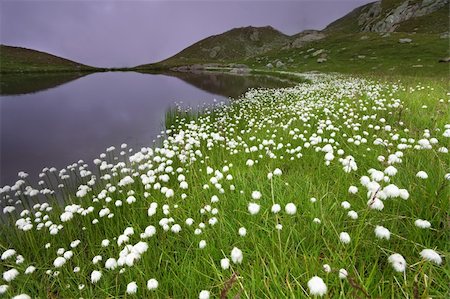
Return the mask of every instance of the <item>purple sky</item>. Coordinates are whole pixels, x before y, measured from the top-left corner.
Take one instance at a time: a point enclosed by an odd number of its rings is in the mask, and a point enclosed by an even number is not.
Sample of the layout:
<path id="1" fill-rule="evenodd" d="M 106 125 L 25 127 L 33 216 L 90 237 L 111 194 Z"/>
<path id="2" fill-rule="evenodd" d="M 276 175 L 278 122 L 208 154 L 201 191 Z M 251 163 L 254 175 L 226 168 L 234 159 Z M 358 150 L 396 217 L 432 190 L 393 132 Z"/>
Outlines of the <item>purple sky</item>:
<path id="1" fill-rule="evenodd" d="M 208 36 L 221 33 L 235 27 L 270 25 L 284 33 L 291 35 L 306 29 L 321 29 L 331 22 L 359 6 L 374 0 L 347 0 L 311 1 L 295 0 L 289 1 L 253 1 L 249 0 L 233 1 L 111 1 L 46 1 L 0 0 L 0 43 L 31 48 L 47 52 L 93 66 L 108 67 L 132 66 L 161 60 L 173 55 L 195 42 Z"/>

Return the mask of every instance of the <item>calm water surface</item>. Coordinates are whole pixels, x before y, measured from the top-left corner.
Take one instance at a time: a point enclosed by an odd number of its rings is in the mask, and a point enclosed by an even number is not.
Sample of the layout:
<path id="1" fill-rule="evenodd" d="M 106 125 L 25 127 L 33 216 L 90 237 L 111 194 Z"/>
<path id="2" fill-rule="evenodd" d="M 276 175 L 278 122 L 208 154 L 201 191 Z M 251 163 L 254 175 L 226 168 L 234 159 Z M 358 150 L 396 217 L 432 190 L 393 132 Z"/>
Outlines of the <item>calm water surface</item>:
<path id="1" fill-rule="evenodd" d="M 78 78 L 72 78 L 66 82 L 58 82 L 55 87 L 45 78 L 29 78 L 22 83 L 11 77 L 12 85 L 2 84 L 2 96 L 0 96 L 0 186 L 14 183 L 17 179 L 17 173 L 22 170 L 28 172 L 31 179 L 36 179 L 39 172 L 45 167 L 54 167 L 61 169 L 81 159 L 89 163 L 107 148 L 112 145 L 118 149 L 123 142 L 136 149 L 145 146 L 149 146 L 164 127 L 165 112 L 177 103 L 183 106 L 196 108 L 206 103 L 228 101 L 228 96 L 237 96 L 251 87 L 271 87 L 287 85 L 274 79 L 225 75 L 183 74 L 179 78 L 165 75 L 154 75 L 131 72 L 110 72 L 92 74 Z M 24 89 L 25 94 L 21 94 L 21 85 Z"/>

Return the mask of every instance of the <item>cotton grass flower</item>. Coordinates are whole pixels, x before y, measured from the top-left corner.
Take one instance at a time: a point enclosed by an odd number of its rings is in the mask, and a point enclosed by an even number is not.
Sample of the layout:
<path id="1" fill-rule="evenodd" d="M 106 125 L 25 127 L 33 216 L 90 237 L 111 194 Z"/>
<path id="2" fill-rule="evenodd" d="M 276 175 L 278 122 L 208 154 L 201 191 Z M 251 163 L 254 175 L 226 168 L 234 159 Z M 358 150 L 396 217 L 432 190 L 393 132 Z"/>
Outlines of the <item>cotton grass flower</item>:
<path id="1" fill-rule="evenodd" d="M 95 270 L 91 272 L 91 282 L 94 284 L 98 282 L 101 278 L 102 277 L 102 273 L 99 271 Z"/>
<path id="2" fill-rule="evenodd" d="M 3 278 L 6 282 L 10 282 L 16 278 L 19 274 L 19 271 L 17 269 L 13 268 L 7 271 L 3 272 Z"/>
<path id="3" fill-rule="evenodd" d="M 54 260 L 53 264 L 55 268 L 59 268 L 63 266 L 66 263 L 66 259 L 63 257 L 58 257 Z"/>
<path id="4" fill-rule="evenodd" d="M 397 253 L 395 253 L 391 255 L 388 257 L 389 264 L 390 262 L 395 271 L 400 272 L 404 272 L 406 269 L 406 262 L 403 256 Z"/>
<path id="5" fill-rule="evenodd" d="M 290 203 L 288 203 L 285 207 L 285 209 L 286 213 L 290 215 L 294 215 L 297 211 L 297 209 L 295 205 L 296 204 Z"/>
<path id="6" fill-rule="evenodd" d="M 348 201 L 345 201 L 341 202 L 341 207 L 345 209 L 349 209 L 351 206 L 349 202 Z"/>
<path id="7" fill-rule="evenodd" d="M 13 249 L 9 249 L 5 251 L 4 251 L 1 256 L 1 260 L 5 260 L 15 255 L 16 253 L 17 252 Z"/>
<path id="8" fill-rule="evenodd" d="M 105 268 L 109 270 L 113 270 L 117 268 L 118 264 L 117 265 L 117 260 L 114 258 L 110 258 L 106 260 L 105 264 Z"/>
<path id="9" fill-rule="evenodd" d="M 442 257 L 435 251 L 431 249 L 425 249 L 420 252 L 421 257 L 426 260 L 429 261 L 436 263 L 438 265 L 440 265 L 442 262 Z"/>
<path id="10" fill-rule="evenodd" d="M 243 260 L 243 254 L 242 252 L 239 248 L 235 247 L 234 247 L 231 252 L 231 260 L 236 264 L 241 264 Z"/>
<path id="11" fill-rule="evenodd" d="M 377 225 L 374 231 L 377 238 L 382 239 L 390 240 L 390 231 L 386 228 L 382 226 L 379 226 Z"/>
<path id="12" fill-rule="evenodd" d="M 9 287 L 8 285 L 0 285 L 0 295 L 1 295 L 7 292 L 7 291 Z"/>
<path id="13" fill-rule="evenodd" d="M 157 280 L 153 278 L 152 278 L 147 281 L 147 289 L 150 290 L 155 290 L 157 289 L 159 284 Z"/>
<path id="14" fill-rule="evenodd" d="M 350 235 L 346 232 L 341 232 L 339 236 L 340 240 L 343 244 L 347 244 L 350 243 L 351 240 Z"/>
<path id="15" fill-rule="evenodd" d="M 346 269 L 341 268 L 339 271 L 339 278 L 342 279 L 346 279 L 348 275 L 348 273 Z"/>
<path id="16" fill-rule="evenodd" d="M 136 283 L 136 282 L 132 281 L 134 282 L 130 282 L 127 286 L 127 291 L 126 289 L 127 294 L 135 294 L 137 291 L 138 287 Z"/>
<path id="17" fill-rule="evenodd" d="M 314 276 L 308 281 L 307 285 L 309 289 L 309 292 L 311 296 L 324 296 L 327 292 L 327 287 L 322 278 L 318 277 L 319 276 Z"/>
<path id="18" fill-rule="evenodd" d="M 423 229 L 426 229 L 431 227 L 431 223 L 429 221 L 420 219 L 417 219 L 415 222 L 415 226 Z"/>
<path id="19" fill-rule="evenodd" d="M 272 213 L 276 213 L 275 214 L 281 211 L 281 206 L 278 204 L 274 204 L 271 209 Z"/>
<path id="20" fill-rule="evenodd" d="M 259 200 L 262 196 L 261 192 L 257 191 L 253 191 L 251 195 L 252 197 L 252 199 L 257 200 Z"/>
<path id="21" fill-rule="evenodd" d="M 229 269 L 230 265 L 230 260 L 227 258 L 223 258 L 222 260 L 221 258 L 220 264 L 222 269 L 225 270 Z"/>
<path id="22" fill-rule="evenodd" d="M 416 174 L 416 178 L 417 177 L 421 179 L 426 179 L 428 178 L 428 174 L 424 171 L 420 171 Z"/>
<path id="23" fill-rule="evenodd" d="M 239 228 L 238 232 L 241 237 L 242 237 L 246 236 L 247 232 L 246 228 L 244 227 L 240 227 L 242 228 Z"/>
<path id="24" fill-rule="evenodd" d="M 202 290 L 199 294 L 199 297 L 197 298 L 202 299 L 209 299 L 210 297 L 210 292 L 206 290 Z"/>
<path id="25" fill-rule="evenodd" d="M 349 217 L 354 220 L 358 219 L 358 215 L 356 211 L 350 210 L 352 211 L 350 211 L 347 213 L 348 217 Z"/>
<path id="26" fill-rule="evenodd" d="M 34 271 L 35 273 L 36 267 L 32 266 L 28 266 L 25 271 L 24 273 L 28 275 L 28 274 L 32 274 Z"/>
<path id="27" fill-rule="evenodd" d="M 29 295 L 25 294 L 21 294 L 17 295 L 11 298 L 14 299 L 31 299 L 31 297 Z"/>
<path id="28" fill-rule="evenodd" d="M 199 247 L 200 249 L 204 249 L 206 246 L 207 245 L 205 240 L 201 240 L 199 243 Z"/>
<path id="29" fill-rule="evenodd" d="M 249 203 L 248 206 L 248 210 L 251 215 L 256 215 L 260 210 L 260 205 L 256 203 Z"/>

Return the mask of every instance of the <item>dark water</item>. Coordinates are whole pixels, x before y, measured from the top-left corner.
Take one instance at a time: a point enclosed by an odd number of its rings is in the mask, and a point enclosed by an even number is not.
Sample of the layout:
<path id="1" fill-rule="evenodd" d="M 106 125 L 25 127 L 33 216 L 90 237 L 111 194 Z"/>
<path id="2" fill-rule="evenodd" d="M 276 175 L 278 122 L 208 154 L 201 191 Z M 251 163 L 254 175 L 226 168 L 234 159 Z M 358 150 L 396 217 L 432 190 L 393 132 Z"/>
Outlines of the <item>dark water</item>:
<path id="1" fill-rule="evenodd" d="M 197 107 L 206 103 L 228 101 L 228 96 L 236 97 L 251 87 L 273 87 L 287 85 L 272 78 L 208 74 L 178 74 L 179 78 L 173 76 L 135 73 L 135 72 L 110 72 L 63 78 L 56 81 L 54 75 L 47 77 L 26 77 L 2 78 L 2 95 L 0 99 L 0 186 L 15 183 L 18 171 L 27 171 L 33 179 L 45 167 L 54 167 L 60 169 L 81 159 L 89 163 L 107 148 L 112 145 L 118 149 L 123 142 L 136 149 L 145 146 L 149 146 L 164 127 L 164 118 L 166 111 L 178 103 L 185 107 Z"/>

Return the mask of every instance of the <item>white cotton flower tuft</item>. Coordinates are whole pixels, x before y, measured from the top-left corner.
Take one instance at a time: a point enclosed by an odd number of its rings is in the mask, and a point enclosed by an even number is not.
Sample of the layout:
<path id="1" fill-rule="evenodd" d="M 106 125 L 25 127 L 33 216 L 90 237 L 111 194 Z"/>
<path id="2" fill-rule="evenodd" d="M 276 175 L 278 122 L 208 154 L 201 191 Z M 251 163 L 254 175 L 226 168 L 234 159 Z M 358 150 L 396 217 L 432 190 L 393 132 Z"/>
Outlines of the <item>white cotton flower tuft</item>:
<path id="1" fill-rule="evenodd" d="M 354 220 L 358 219 L 358 215 L 356 211 L 352 210 L 350 211 L 349 211 L 347 215 L 349 215 L 347 216 Z"/>
<path id="2" fill-rule="evenodd" d="M 28 266 L 30 267 L 27 267 L 24 273 L 27 274 L 32 274 L 36 269 L 36 267 L 32 266 Z"/>
<path id="3" fill-rule="evenodd" d="M 247 232 L 246 228 L 244 227 L 240 227 L 242 228 L 239 228 L 238 232 L 241 237 L 242 237 L 246 236 Z"/>
<path id="4" fill-rule="evenodd" d="M 294 215 L 297 211 L 297 209 L 295 205 L 296 204 L 290 203 L 288 203 L 285 207 L 285 209 L 286 213 L 290 215 Z"/>
<path id="5" fill-rule="evenodd" d="M 132 281 L 134 282 L 130 282 L 127 286 L 127 291 L 126 289 L 127 294 L 135 294 L 137 291 L 138 287 L 136 283 L 136 282 Z"/>
<path id="6" fill-rule="evenodd" d="M 273 171 L 273 174 L 276 176 L 281 176 L 282 174 L 282 173 L 281 169 L 277 168 Z"/>
<path id="7" fill-rule="evenodd" d="M 29 295 L 25 294 L 21 294 L 17 295 L 11 298 L 12 299 L 31 299 L 31 297 Z"/>
<path id="8" fill-rule="evenodd" d="M 9 249 L 4 252 L 3 253 L 1 256 L 1 260 L 5 260 L 11 257 L 16 254 L 16 251 L 13 249 Z"/>
<path id="9" fill-rule="evenodd" d="M 231 252 L 231 260 L 236 264 L 241 264 L 243 259 L 243 255 L 242 251 L 238 248 L 236 247 L 234 247 Z"/>
<path id="10" fill-rule="evenodd" d="M 115 258 L 110 258 L 106 260 L 105 264 L 105 268 L 110 270 L 114 270 L 118 266 L 117 262 Z"/>
<path id="11" fill-rule="evenodd" d="M 202 290 L 199 294 L 199 297 L 197 298 L 202 299 L 209 299 L 210 297 L 210 292 L 206 290 Z"/>
<path id="12" fill-rule="evenodd" d="M 343 244 L 347 244 L 350 243 L 351 240 L 350 235 L 346 232 L 341 232 L 339 236 L 340 240 Z"/>
<path id="13" fill-rule="evenodd" d="M 398 254 L 399 253 L 394 253 L 388 257 L 388 260 L 391 264 L 395 271 L 400 272 L 404 272 L 406 269 L 406 262 L 402 255 Z"/>
<path id="14" fill-rule="evenodd" d="M 384 171 L 385 174 L 389 176 L 394 176 L 396 175 L 398 171 L 397 170 L 394 166 L 391 165 L 387 167 Z"/>
<path id="15" fill-rule="evenodd" d="M 348 275 L 348 273 L 346 269 L 341 268 L 339 271 L 339 278 L 342 279 L 346 279 Z"/>
<path id="16" fill-rule="evenodd" d="M 262 196 L 261 192 L 259 191 L 253 191 L 251 195 L 252 197 L 252 199 L 257 200 L 259 200 Z"/>
<path id="17" fill-rule="evenodd" d="M 415 222 L 415 226 L 423 229 L 426 229 L 431 227 L 431 223 L 429 221 L 420 219 L 417 219 Z"/>
<path id="18" fill-rule="evenodd" d="M 63 257 L 57 257 L 54 261 L 53 263 L 54 267 L 58 268 L 63 266 L 66 262 L 66 259 Z"/>
<path id="19" fill-rule="evenodd" d="M 327 287 L 322 278 L 318 277 L 319 276 L 314 276 L 309 280 L 307 284 L 309 289 L 309 292 L 311 296 L 322 296 L 326 294 L 327 292 Z"/>
<path id="20" fill-rule="evenodd" d="M 181 230 L 181 226 L 178 224 L 176 224 L 171 227 L 171 231 L 174 233 L 179 233 Z"/>
<path id="21" fill-rule="evenodd" d="M 253 215 L 257 214 L 260 210 L 260 205 L 256 203 L 249 203 L 248 205 L 248 209 L 249 213 Z"/>
<path id="22" fill-rule="evenodd" d="M 277 213 L 280 212 L 281 208 L 282 207 L 278 204 L 274 204 L 271 209 L 271 210 L 273 213 Z"/>
<path id="23" fill-rule="evenodd" d="M 349 202 L 348 201 L 344 201 L 342 202 L 341 203 L 341 207 L 343 207 L 345 209 L 349 209 L 351 206 Z"/>
<path id="24" fill-rule="evenodd" d="M 149 290 L 153 290 L 157 289 L 159 284 L 157 280 L 153 278 L 147 281 L 147 289 Z"/>
<path id="25" fill-rule="evenodd" d="M 102 274 L 100 271 L 94 270 L 93 272 L 92 270 L 91 277 L 91 282 L 94 284 L 98 282 L 101 278 Z"/>
<path id="26" fill-rule="evenodd" d="M 0 295 L 1 295 L 7 292 L 7 291 L 9 287 L 9 285 L 0 285 Z"/>
<path id="27" fill-rule="evenodd" d="M 358 188 L 355 186 L 350 186 L 348 190 L 349 193 L 352 194 L 356 194 L 358 192 Z"/>
<path id="28" fill-rule="evenodd" d="M 438 265 L 440 265 L 442 262 L 442 257 L 435 251 L 431 249 L 425 249 L 420 252 L 420 254 L 423 259 L 436 263 Z"/>
<path id="29" fill-rule="evenodd" d="M 329 264 L 324 264 L 323 267 L 323 269 L 326 273 L 330 273 L 331 272 L 331 268 Z"/>
<path id="30" fill-rule="evenodd" d="M 367 203 L 368 207 L 372 209 L 380 211 L 384 209 L 384 204 L 379 198 L 375 198 L 373 199 L 369 199 L 369 201 Z"/>
<path id="31" fill-rule="evenodd" d="M 19 271 L 17 269 L 13 268 L 9 270 L 4 272 L 3 274 L 3 278 L 6 282 L 10 282 L 16 278 L 19 274 Z"/>
<path id="32" fill-rule="evenodd" d="M 376 237 L 380 239 L 384 239 L 389 240 L 390 238 L 390 231 L 386 228 L 382 226 L 379 226 L 377 225 L 374 231 L 375 231 L 375 233 Z"/>
<path id="33" fill-rule="evenodd" d="M 222 260 L 221 258 L 220 264 L 222 269 L 225 270 L 229 269 L 230 264 L 230 260 L 227 258 L 223 258 Z"/>
<path id="34" fill-rule="evenodd" d="M 204 249 L 205 248 L 207 244 L 205 240 L 201 240 L 199 243 L 199 247 L 200 249 Z"/>
<path id="35" fill-rule="evenodd" d="M 421 179 L 426 179 L 428 178 L 428 174 L 424 171 L 420 171 L 416 174 L 416 178 L 417 177 Z"/>

